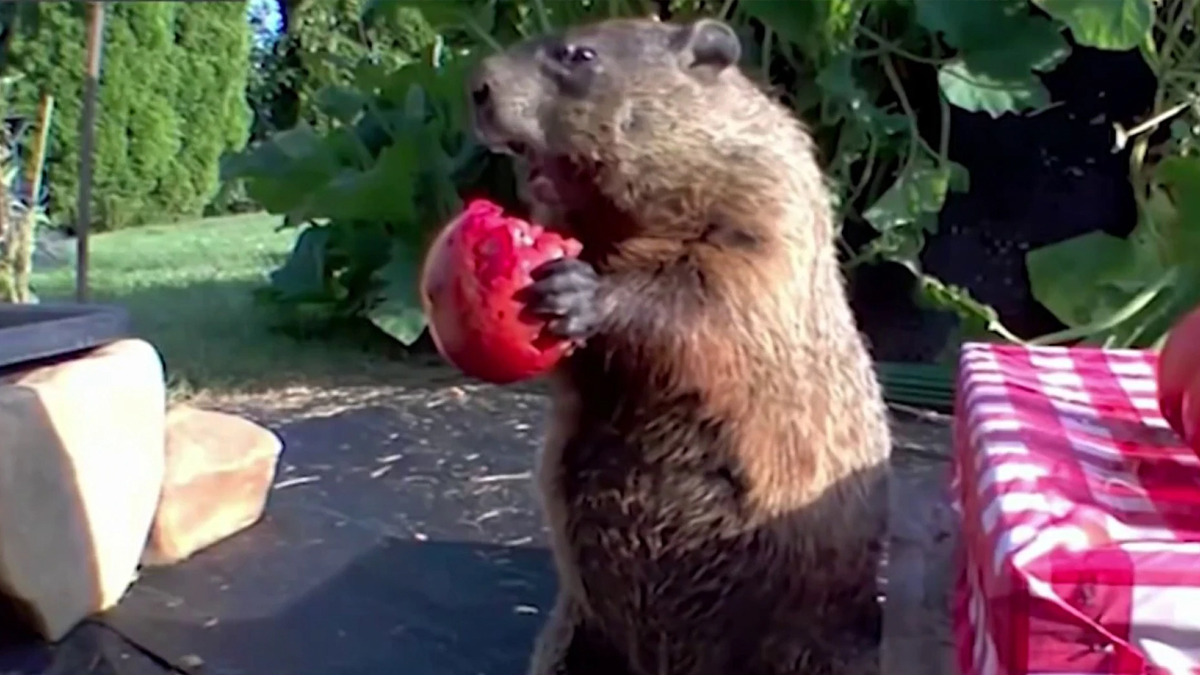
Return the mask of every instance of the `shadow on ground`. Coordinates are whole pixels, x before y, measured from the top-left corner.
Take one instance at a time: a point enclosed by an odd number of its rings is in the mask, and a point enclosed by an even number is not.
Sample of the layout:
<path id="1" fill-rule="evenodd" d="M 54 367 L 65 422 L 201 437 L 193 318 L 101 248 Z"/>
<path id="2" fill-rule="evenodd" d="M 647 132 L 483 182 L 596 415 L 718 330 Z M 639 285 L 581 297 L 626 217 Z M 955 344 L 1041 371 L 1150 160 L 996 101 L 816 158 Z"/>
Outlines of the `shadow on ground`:
<path id="1" fill-rule="evenodd" d="M 306 417 L 277 426 L 286 448 L 267 517 L 256 526 L 178 566 L 146 573 L 119 607 L 102 620 L 109 626 L 176 667 L 203 663 L 202 673 L 259 675 L 264 673 L 372 675 L 401 669 L 413 675 L 503 674 L 523 672 L 533 638 L 553 597 L 555 582 L 529 477 L 540 428 L 544 399 L 531 394 L 485 388 L 446 395 L 398 397 L 390 403 Z"/>

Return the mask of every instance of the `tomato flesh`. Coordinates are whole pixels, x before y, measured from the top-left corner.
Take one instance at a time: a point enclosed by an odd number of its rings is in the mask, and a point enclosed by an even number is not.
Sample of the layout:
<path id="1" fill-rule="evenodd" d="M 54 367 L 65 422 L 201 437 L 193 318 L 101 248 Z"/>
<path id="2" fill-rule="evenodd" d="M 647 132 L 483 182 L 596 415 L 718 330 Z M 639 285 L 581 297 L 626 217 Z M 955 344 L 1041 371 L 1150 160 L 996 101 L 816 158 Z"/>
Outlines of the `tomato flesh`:
<path id="1" fill-rule="evenodd" d="M 431 335 L 440 354 L 465 374 L 491 383 L 505 384 L 528 379 L 551 370 L 573 345 L 545 333 L 544 322 L 529 316 L 517 294 L 532 282 L 531 271 L 551 259 L 579 256 L 582 246 L 578 241 L 504 213 L 501 207 L 484 199 L 471 200 L 462 214 L 444 227 L 425 256 L 421 281 L 421 296 Z"/>

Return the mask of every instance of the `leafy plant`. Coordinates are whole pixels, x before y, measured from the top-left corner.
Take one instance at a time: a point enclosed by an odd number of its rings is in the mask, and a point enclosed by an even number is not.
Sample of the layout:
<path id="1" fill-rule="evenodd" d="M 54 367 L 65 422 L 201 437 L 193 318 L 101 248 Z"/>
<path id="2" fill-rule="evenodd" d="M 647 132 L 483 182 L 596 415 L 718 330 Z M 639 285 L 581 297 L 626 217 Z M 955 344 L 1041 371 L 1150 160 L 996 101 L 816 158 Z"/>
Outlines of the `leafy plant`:
<path id="1" fill-rule="evenodd" d="M 646 15 L 666 8 L 676 19 L 707 15 L 727 19 L 744 36 L 746 69 L 774 87 L 811 124 L 831 179 L 841 221 L 864 224 L 874 235 L 854 246 L 844 239 L 846 269 L 882 262 L 901 264 L 916 276 L 921 302 L 959 315 L 961 337 L 989 336 L 1024 342 L 1005 327 L 994 309 L 923 271 L 919 257 L 950 194 L 970 190 L 970 175 L 948 157 L 952 107 L 996 116 L 1037 112 L 1053 103 L 1040 78 L 1071 55 L 1068 32 L 1078 44 L 1109 50 L 1140 49 L 1159 77 L 1160 94 L 1147 126 L 1117 132 L 1133 146 L 1131 176 L 1144 214 L 1138 230 L 1127 241 L 1095 234 L 1029 254 L 1033 293 L 1070 328 L 1037 341 L 1068 341 L 1109 331 L 1102 343 L 1136 344 L 1157 334 L 1147 317 L 1169 317 L 1173 307 L 1188 302 L 1182 281 L 1192 276 L 1195 236 L 1197 173 L 1195 151 L 1197 57 L 1192 0 L 1128 0 L 808 0 L 791 4 L 772 0 L 583 0 L 571 3 L 540 0 L 363 0 L 362 26 L 394 23 L 418 10 L 439 39 L 416 64 L 376 49 L 356 59 L 335 55 L 344 79 L 321 89 L 311 98 L 332 124 L 319 132 L 302 123 L 230 163 L 228 174 L 246 177 L 250 196 L 303 227 L 291 259 L 273 275 L 270 296 L 307 315 L 326 318 L 365 316 L 408 345 L 423 326 L 413 290 L 423 239 L 456 209 L 465 190 L 511 194 L 513 177 L 505 161 L 479 150 L 464 132 L 461 104 L 462 72 L 479 55 L 545 30 L 616 15 Z M 1150 132 L 1169 119 L 1174 120 L 1172 140 L 1150 144 Z M 1101 262 L 1084 267 L 1067 263 L 1098 256 Z"/>
<path id="2" fill-rule="evenodd" d="M 317 104 L 330 121 L 328 130 L 318 131 L 304 122 L 225 160 L 224 180 L 243 179 L 249 196 L 272 212 L 286 214 L 285 226 L 302 228 L 290 258 L 270 275 L 270 283 L 260 297 L 286 308 L 291 317 L 325 320 L 363 316 L 406 345 L 414 342 L 425 326 L 415 290 L 420 251 L 431 228 L 449 219 L 460 207 L 458 187 L 478 171 L 478 149 L 464 134 L 461 61 L 451 57 L 446 49 L 433 49 L 425 60 L 392 67 L 364 59 L 356 65 L 352 83 L 327 85 L 314 96 Z"/>
<path id="3" fill-rule="evenodd" d="M 250 44 L 243 1 L 214 3 L 110 3 L 107 11 L 94 150 L 93 228 L 106 229 L 199 214 L 218 189 L 216 179 L 222 152 L 244 148 L 250 120 L 245 91 Z M 57 120 L 46 159 L 51 215 L 59 223 L 76 220 L 86 21 L 85 3 L 51 2 L 14 4 L 29 6 L 22 28 L 9 41 L 5 64 L 23 77 L 13 91 L 12 111 L 32 116 L 44 91 L 57 99 Z"/>
<path id="4" fill-rule="evenodd" d="M 848 251 L 846 266 L 849 271 L 866 262 L 887 261 L 907 267 L 917 278 L 921 302 L 959 315 L 963 336 L 993 335 L 1007 340 L 1021 340 L 1003 326 L 994 310 L 973 298 L 966 289 L 950 286 L 924 273 L 918 260 L 927 236 L 936 232 L 938 217 L 950 193 L 970 190 L 968 171 L 948 158 L 951 106 L 996 117 L 1040 110 L 1052 103 L 1039 76 L 1059 66 L 1072 51 L 1063 32 L 1070 31 L 1078 43 L 1105 49 L 1124 50 L 1141 46 L 1154 17 L 1151 0 L 992 0 L 984 3 L 955 0 L 821 0 L 805 3 L 780 3 L 769 0 L 741 0 L 727 5 L 733 16 L 757 21 L 765 28 L 760 42 L 764 74 L 777 75 L 782 60 L 794 85 L 790 95 L 799 113 L 813 122 L 837 190 L 839 210 L 845 221 L 866 222 L 877 235 L 859 249 Z M 924 76 L 937 82 L 936 109 L 916 103 L 909 91 Z M 936 140 L 927 140 L 920 131 L 927 117 L 936 120 Z"/>
<path id="5" fill-rule="evenodd" d="M 1026 256 L 1033 295 L 1070 329 L 1062 335 L 1043 337 L 1042 341 L 1069 339 L 1113 347 L 1146 347 L 1159 343 L 1178 316 L 1200 302 L 1200 65 L 1200 44 L 1196 32 L 1200 16 L 1200 5 L 1191 0 L 1166 0 L 1155 16 L 1143 10 L 1138 3 L 1124 2 L 1138 11 L 1125 13 L 1126 21 L 1114 28 L 1094 10 L 1080 12 L 1070 23 L 1078 41 L 1138 47 L 1157 79 L 1157 92 L 1148 119 L 1129 130 L 1115 126 L 1115 147 L 1130 147 L 1130 177 L 1138 207 L 1138 222 L 1127 238 L 1096 231 L 1029 252 Z M 1073 4 L 1041 0 L 1049 6 Z"/>

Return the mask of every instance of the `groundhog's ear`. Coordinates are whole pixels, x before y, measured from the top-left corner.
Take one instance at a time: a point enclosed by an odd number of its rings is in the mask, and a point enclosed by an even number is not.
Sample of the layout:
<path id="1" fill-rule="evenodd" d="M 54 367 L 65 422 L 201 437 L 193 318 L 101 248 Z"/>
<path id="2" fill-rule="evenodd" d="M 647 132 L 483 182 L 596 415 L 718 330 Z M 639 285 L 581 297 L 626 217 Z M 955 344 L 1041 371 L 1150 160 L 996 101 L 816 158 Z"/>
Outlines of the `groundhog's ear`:
<path id="1" fill-rule="evenodd" d="M 741 55 L 741 46 L 739 37 L 729 25 L 714 19 L 702 18 L 683 28 L 676 42 L 682 63 L 686 68 L 718 73 L 737 63 Z"/>

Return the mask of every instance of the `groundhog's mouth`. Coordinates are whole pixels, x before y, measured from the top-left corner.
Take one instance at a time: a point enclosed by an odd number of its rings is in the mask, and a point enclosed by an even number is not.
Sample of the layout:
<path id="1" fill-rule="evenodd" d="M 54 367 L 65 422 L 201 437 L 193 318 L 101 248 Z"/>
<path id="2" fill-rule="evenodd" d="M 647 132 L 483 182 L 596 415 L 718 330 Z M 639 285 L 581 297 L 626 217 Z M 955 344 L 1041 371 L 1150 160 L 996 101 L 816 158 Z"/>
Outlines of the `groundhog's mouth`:
<path id="1" fill-rule="evenodd" d="M 557 189 L 553 178 L 539 165 L 530 163 L 526 172 L 526 183 L 529 197 L 540 204 L 547 206 L 561 206 L 562 200 Z"/>
<path id="2" fill-rule="evenodd" d="M 524 170 L 525 185 L 528 198 L 538 204 L 556 209 L 566 206 L 565 199 L 569 194 L 563 188 L 563 174 L 560 170 L 559 163 L 537 153 L 531 152 L 527 145 L 520 143 L 510 143 L 509 147 Z"/>
<path id="3" fill-rule="evenodd" d="M 535 151 L 527 142 L 509 141 L 504 144 L 503 152 L 512 155 L 519 171 L 523 174 L 525 199 L 534 207 L 542 207 L 543 215 L 557 222 L 540 223 L 545 226 L 569 232 L 575 232 L 574 222 L 581 214 L 592 214 L 599 202 L 595 186 L 596 177 L 594 171 L 587 170 L 584 165 L 567 157 Z"/>

